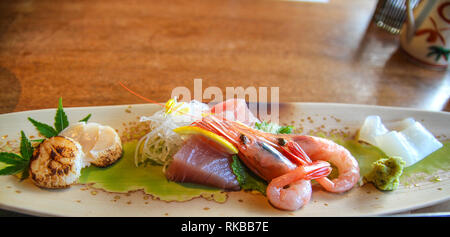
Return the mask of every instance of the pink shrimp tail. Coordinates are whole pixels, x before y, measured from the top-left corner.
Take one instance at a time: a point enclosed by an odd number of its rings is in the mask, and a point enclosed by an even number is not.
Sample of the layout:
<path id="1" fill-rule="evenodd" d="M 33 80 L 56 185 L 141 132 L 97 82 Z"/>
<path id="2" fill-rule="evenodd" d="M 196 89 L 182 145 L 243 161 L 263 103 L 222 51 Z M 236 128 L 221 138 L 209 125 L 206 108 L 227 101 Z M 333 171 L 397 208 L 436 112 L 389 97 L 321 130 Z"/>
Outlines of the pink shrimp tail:
<path id="1" fill-rule="evenodd" d="M 266 191 L 269 202 L 274 206 L 280 209 L 293 211 L 298 209 L 308 203 L 311 197 L 311 185 L 310 180 L 325 177 L 331 172 L 331 168 L 329 162 L 318 161 L 306 166 L 300 166 L 293 170 L 272 180 L 269 184 Z"/>
<path id="2" fill-rule="evenodd" d="M 311 160 L 308 156 L 298 144 L 294 142 L 288 142 L 287 144 L 288 150 L 285 149 L 285 151 L 289 157 L 291 161 L 293 161 L 298 165 L 306 165 L 311 164 L 312 161 Z"/>
<path id="3" fill-rule="evenodd" d="M 304 179 L 310 180 L 315 179 L 320 179 L 320 178 L 328 176 L 331 173 L 332 169 L 329 163 L 324 161 L 316 161 L 318 162 L 314 162 L 309 165 L 301 167 L 304 171 L 306 173 Z"/>

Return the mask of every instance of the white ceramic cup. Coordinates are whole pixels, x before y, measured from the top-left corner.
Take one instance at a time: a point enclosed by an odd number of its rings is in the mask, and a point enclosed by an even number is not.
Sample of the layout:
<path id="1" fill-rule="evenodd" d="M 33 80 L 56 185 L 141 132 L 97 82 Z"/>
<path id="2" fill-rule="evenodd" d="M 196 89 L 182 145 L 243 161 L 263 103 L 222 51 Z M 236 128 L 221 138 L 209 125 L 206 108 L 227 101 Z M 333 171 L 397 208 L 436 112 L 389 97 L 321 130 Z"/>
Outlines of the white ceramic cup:
<path id="1" fill-rule="evenodd" d="M 429 68 L 446 70 L 449 64 L 450 58 L 450 0 L 428 0 L 422 1 L 413 11 L 410 5 L 410 1 L 407 0 L 407 21 L 403 26 L 400 35 L 400 45 L 404 52 L 414 61 Z"/>

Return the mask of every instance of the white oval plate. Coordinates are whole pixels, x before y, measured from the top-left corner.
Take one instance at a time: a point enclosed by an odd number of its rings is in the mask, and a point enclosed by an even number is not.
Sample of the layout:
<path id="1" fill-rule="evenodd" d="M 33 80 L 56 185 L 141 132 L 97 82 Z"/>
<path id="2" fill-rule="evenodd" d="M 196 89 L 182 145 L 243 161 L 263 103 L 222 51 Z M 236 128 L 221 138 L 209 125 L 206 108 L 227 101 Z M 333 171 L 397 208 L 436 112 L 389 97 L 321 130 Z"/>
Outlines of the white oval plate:
<path id="1" fill-rule="evenodd" d="M 448 200 L 450 196 L 450 174 L 442 173 L 440 182 L 423 182 L 418 185 L 410 187 L 400 186 L 398 190 L 391 192 L 381 192 L 369 185 L 355 188 L 343 194 L 334 194 L 314 189 L 310 203 L 296 212 L 281 211 L 273 208 L 263 196 L 244 192 L 230 192 L 225 204 L 198 198 L 185 202 L 167 202 L 151 199 L 140 190 L 124 194 L 110 193 L 83 185 L 75 185 L 65 190 L 44 190 L 35 186 L 28 180 L 21 182 L 13 176 L 0 176 L 0 208 L 32 215 L 50 216 L 209 216 L 360 216 L 381 215 L 401 212 L 429 206 Z M 288 123 L 303 128 L 304 132 L 313 131 L 318 129 L 329 131 L 337 129 L 353 135 L 368 115 L 380 115 L 384 122 L 396 121 L 408 117 L 413 117 L 419 121 L 435 135 L 445 140 L 450 137 L 450 112 L 434 112 L 403 108 L 341 104 L 319 103 L 290 103 L 280 105 L 281 122 Z M 93 114 L 90 121 L 109 125 L 122 132 L 129 123 L 138 121 L 139 116 L 148 116 L 161 108 L 157 105 L 147 104 L 134 105 L 64 108 L 72 124 L 89 113 Z M 28 135 L 37 136 L 37 131 L 26 118 L 31 117 L 39 121 L 53 124 L 55 109 L 47 109 L 4 114 L 0 115 L 0 142 L 19 140 L 20 129 Z"/>

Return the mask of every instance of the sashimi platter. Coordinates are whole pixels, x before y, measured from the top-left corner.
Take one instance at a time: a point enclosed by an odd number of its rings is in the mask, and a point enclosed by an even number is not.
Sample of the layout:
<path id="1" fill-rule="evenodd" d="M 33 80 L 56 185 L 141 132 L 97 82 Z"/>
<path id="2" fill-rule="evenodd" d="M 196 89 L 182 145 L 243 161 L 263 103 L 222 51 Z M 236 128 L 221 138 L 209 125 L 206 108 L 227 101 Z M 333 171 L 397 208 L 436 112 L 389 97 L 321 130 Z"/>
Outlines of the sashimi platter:
<path id="1" fill-rule="evenodd" d="M 27 214 L 43 216 L 373 216 L 399 213 L 444 202 L 450 198 L 450 113 L 436 112 L 394 107 L 322 103 L 281 103 L 277 105 L 279 121 L 265 120 L 243 99 L 234 98 L 213 104 L 206 104 L 195 100 L 182 102 L 173 97 L 165 103 L 90 107 L 64 108 L 61 97 L 54 109 L 27 111 L 0 115 L 0 208 Z"/>

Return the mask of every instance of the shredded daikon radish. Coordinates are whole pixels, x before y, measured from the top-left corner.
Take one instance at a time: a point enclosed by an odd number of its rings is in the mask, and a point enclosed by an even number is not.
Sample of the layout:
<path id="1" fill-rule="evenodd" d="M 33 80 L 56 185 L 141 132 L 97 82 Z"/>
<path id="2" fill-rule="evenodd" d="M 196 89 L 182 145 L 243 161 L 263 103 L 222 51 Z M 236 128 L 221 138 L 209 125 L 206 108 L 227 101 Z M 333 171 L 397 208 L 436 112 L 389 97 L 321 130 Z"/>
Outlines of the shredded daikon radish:
<path id="1" fill-rule="evenodd" d="M 202 118 L 202 115 L 209 112 L 209 106 L 194 100 L 188 103 L 182 102 L 177 102 L 176 98 L 168 101 L 165 107 L 159 111 L 148 117 L 144 116 L 140 118 L 140 122 L 149 122 L 151 131 L 140 139 L 136 147 L 135 156 L 135 165 L 138 166 L 148 161 L 164 166 L 164 171 L 166 166 L 170 163 L 174 154 L 176 153 L 183 143 L 183 138 L 172 130 L 176 128 L 189 125 L 195 121 Z"/>

